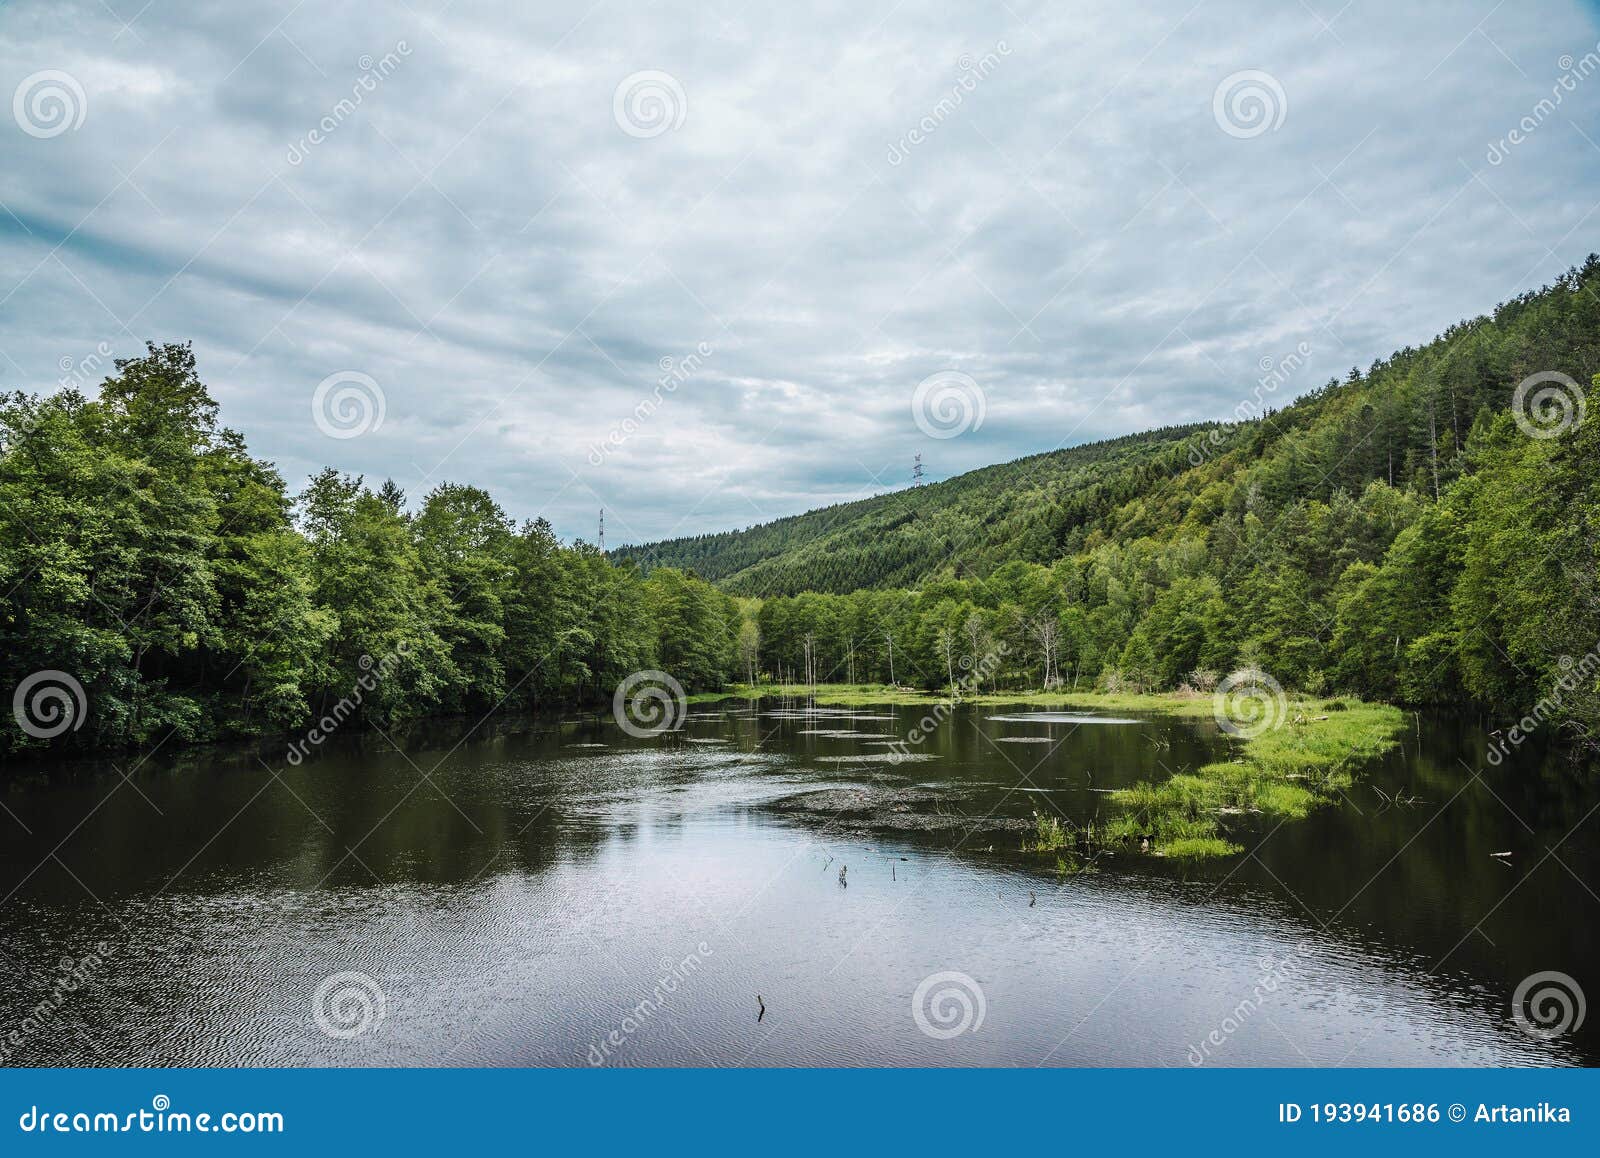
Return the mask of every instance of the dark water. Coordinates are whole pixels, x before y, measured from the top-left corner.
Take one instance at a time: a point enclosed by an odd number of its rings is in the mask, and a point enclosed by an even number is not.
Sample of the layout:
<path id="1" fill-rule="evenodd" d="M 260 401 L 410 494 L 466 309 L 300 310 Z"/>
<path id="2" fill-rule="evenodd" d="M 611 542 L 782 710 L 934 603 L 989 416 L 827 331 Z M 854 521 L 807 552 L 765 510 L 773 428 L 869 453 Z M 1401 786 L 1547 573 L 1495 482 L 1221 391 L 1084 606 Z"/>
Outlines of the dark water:
<path id="1" fill-rule="evenodd" d="M 1482 774 L 1482 736 L 1463 724 L 1413 720 L 1403 749 L 1365 772 L 1346 800 L 1281 827 L 1233 817 L 1233 835 L 1253 853 L 1197 866 L 1138 856 L 1104 859 L 1094 874 L 1058 876 L 1054 859 L 1019 850 L 1035 809 L 1083 821 L 1107 812 L 1104 790 L 1199 764 L 1226 749 L 1212 728 L 1165 719 L 1041 722 L 1020 709 L 962 709 L 900 765 L 885 756 L 924 712 L 903 707 L 821 712 L 741 701 L 697 706 L 678 737 L 634 740 L 606 719 L 488 737 L 442 727 L 393 747 L 374 737 L 338 739 L 300 768 L 238 752 L 87 766 L 13 780 L 0 797 L 0 1052 L 9 1064 L 1228 1065 L 1596 1064 L 1600 1057 L 1600 1015 L 1552 1041 L 1529 1036 L 1512 1022 L 1510 996 L 1525 976 L 1559 970 L 1600 996 L 1597 779 L 1555 757 L 1524 754 Z M 1377 789 L 1420 799 L 1386 808 Z"/>

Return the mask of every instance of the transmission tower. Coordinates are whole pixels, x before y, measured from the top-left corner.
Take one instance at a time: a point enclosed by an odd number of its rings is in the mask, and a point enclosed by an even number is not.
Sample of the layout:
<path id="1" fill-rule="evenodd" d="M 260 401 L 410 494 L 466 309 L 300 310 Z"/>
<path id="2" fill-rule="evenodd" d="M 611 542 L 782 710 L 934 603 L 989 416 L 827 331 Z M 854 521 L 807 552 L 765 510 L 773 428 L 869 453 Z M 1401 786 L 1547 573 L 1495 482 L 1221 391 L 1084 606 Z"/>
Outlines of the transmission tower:
<path id="1" fill-rule="evenodd" d="M 913 486 L 921 486 L 924 478 L 923 471 L 922 455 L 918 452 L 914 457 L 914 462 L 912 474 Z"/>
<path id="2" fill-rule="evenodd" d="M 599 513 L 598 542 L 598 547 L 602 554 L 605 552 L 604 523 L 604 511 L 602 507 Z"/>

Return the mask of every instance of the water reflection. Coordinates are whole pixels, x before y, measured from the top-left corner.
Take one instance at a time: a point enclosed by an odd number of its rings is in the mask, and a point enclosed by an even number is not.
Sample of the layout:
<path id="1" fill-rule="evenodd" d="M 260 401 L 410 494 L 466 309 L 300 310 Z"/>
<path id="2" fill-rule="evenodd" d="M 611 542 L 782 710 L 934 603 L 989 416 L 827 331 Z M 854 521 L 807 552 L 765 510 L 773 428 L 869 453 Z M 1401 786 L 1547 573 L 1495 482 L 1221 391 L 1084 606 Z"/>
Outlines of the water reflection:
<path id="1" fill-rule="evenodd" d="M 599 718 L 473 734 L 442 727 L 401 737 L 402 751 L 371 737 L 338 739 L 298 768 L 271 752 L 194 753 L 119 770 L 103 763 L 14 780 L 3 795 L 11 828 L 0 856 L 0 1046 L 10 1064 L 744 1064 L 1591 1064 L 1600 1058 L 1595 1025 L 1549 1043 L 1516 1031 L 1506 1004 L 1519 979 L 1561 969 L 1600 992 L 1588 889 L 1600 859 L 1584 817 L 1600 799 L 1584 771 L 1530 752 L 1482 775 L 1475 731 L 1443 720 L 1416 720 L 1403 748 L 1368 771 L 1346 801 L 1286 826 L 1233 821 L 1251 856 L 1197 865 L 1120 856 L 1091 876 L 1057 877 L 1053 861 L 1019 851 L 1035 809 L 1083 822 L 1107 813 L 1110 789 L 1192 768 L 1227 750 L 1214 730 L 1159 717 L 1089 724 L 1069 713 L 961 711 L 913 749 L 918 763 L 884 759 L 926 713 L 892 706 L 850 710 L 736 702 L 697 706 L 678 735 L 638 741 Z M 382 1020 L 350 1039 L 319 1030 L 312 1003 L 319 982 L 342 971 L 370 977 L 384 995 Z M 971 979 L 986 1004 L 981 1026 L 948 1038 L 925 1033 L 912 1005 L 922 981 L 949 971 Z M 101 963 L 49 1010 L 66 958 Z"/>

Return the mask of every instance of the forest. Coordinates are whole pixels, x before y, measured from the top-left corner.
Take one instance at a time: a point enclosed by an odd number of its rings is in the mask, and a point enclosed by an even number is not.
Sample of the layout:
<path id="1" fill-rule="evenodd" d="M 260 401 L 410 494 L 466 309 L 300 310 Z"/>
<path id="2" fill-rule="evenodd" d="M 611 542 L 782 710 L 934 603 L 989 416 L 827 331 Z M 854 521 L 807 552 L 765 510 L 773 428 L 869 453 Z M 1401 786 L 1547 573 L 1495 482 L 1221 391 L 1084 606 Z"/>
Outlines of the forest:
<path id="1" fill-rule="evenodd" d="M 40 671 L 66 672 L 84 689 L 84 717 L 53 745 L 110 748 L 288 732 L 318 718 L 376 668 L 358 715 L 375 726 L 436 715 L 602 703 L 629 672 L 661 668 L 695 693 L 743 682 L 884 682 L 934 689 L 968 681 L 991 690 L 1059 687 L 1127 691 L 1206 687 L 1223 671 L 1257 666 L 1289 688 L 1410 704 L 1466 705 L 1511 718 L 1536 707 L 1578 736 L 1600 725 L 1594 668 L 1600 616 L 1595 577 L 1600 519 L 1600 419 L 1586 412 L 1585 394 L 1600 368 L 1600 258 L 1556 281 L 1280 407 L 1253 406 L 1267 380 L 1241 387 L 1236 421 L 1174 428 L 1046 454 L 744 531 L 616 550 L 562 544 L 542 519 L 516 525 L 484 489 L 444 482 L 414 502 L 398 487 L 324 469 L 296 493 L 220 419 L 187 344 L 150 345 L 144 357 L 121 361 L 96 393 L 0 396 L 0 680 L 10 690 Z M 1554 370 L 1577 385 L 1516 395 L 1519 383 Z M 8 719 L 0 753 L 43 744 Z"/>
<path id="2" fill-rule="evenodd" d="M 0 676 L 8 693 L 37 671 L 64 671 L 83 688 L 86 716 L 58 738 L 32 737 L 7 713 L 0 750 L 42 746 L 112 748 L 285 732 L 305 726 L 364 683 L 356 723 L 387 725 L 437 714 L 522 710 L 608 699 L 620 678 L 642 668 L 664 668 L 695 689 L 720 686 L 732 669 L 740 612 L 733 598 L 677 570 L 615 567 L 591 545 L 563 546 L 543 520 L 514 525 L 485 490 L 448 482 L 431 489 L 412 510 L 400 488 L 324 470 L 293 497 L 272 465 L 250 456 L 240 435 L 222 426 L 189 346 L 166 343 L 117 366 L 92 400 L 71 389 L 44 398 L 12 394 L 0 400 Z"/>
<path id="3" fill-rule="evenodd" d="M 889 680 L 937 688 L 1003 644 L 1003 662 L 984 669 L 986 687 L 1143 690 L 1199 686 L 1240 665 L 1259 666 L 1287 687 L 1415 705 L 1463 705 L 1507 719 L 1534 710 L 1579 737 L 1600 726 L 1594 671 L 1600 660 L 1600 600 L 1595 581 L 1600 539 L 1600 421 L 1586 405 L 1600 364 L 1600 259 L 1593 257 L 1552 284 L 1311 392 L 1286 406 L 1248 413 L 1271 379 L 1241 389 L 1240 421 L 1168 430 L 1038 457 L 740 532 L 678 540 L 615 553 L 646 565 L 691 565 L 735 593 L 766 596 L 757 612 L 763 665 L 784 679 Z"/>

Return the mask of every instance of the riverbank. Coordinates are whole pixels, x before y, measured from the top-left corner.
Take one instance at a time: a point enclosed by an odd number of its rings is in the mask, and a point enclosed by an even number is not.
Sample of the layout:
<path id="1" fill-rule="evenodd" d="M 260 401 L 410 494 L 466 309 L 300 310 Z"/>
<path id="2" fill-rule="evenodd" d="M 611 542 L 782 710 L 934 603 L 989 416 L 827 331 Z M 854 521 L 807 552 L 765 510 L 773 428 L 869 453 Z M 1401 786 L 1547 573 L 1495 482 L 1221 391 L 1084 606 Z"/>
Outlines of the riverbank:
<path id="1" fill-rule="evenodd" d="M 1212 695 L 1171 693 L 1133 694 L 1051 691 L 965 694 L 960 702 L 980 706 L 1020 705 L 1091 712 L 1150 712 L 1209 721 L 1230 738 L 1231 758 L 1177 771 L 1164 781 L 1143 781 L 1109 795 L 1124 810 L 1101 827 L 1067 831 L 1029 845 L 1036 851 L 1090 855 L 1108 847 L 1187 859 L 1236 855 L 1244 849 L 1233 837 L 1251 818 L 1300 819 L 1349 790 L 1361 765 L 1395 746 L 1406 716 L 1396 707 L 1337 697 L 1315 697 L 1285 693 L 1281 700 L 1264 705 L 1261 719 L 1231 720 Z M 949 701 L 943 694 L 877 685 L 757 686 L 740 685 L 726 693 L 693 697 L 697 702 L 729 698 L 805 698 L 820 706 L 935 705 Z"/>

